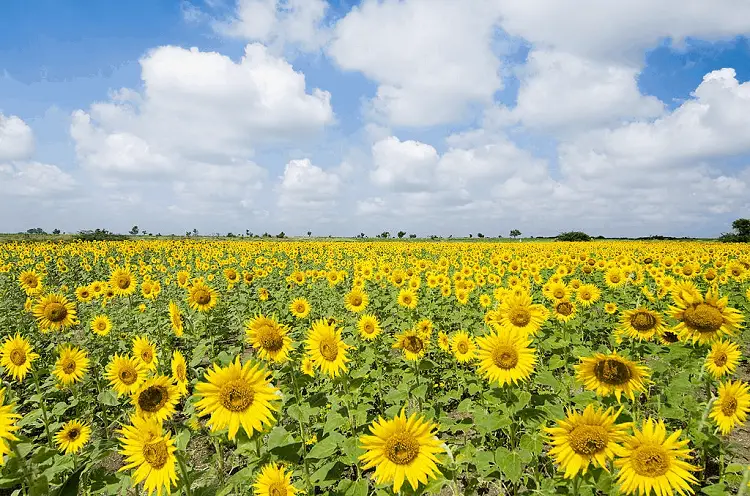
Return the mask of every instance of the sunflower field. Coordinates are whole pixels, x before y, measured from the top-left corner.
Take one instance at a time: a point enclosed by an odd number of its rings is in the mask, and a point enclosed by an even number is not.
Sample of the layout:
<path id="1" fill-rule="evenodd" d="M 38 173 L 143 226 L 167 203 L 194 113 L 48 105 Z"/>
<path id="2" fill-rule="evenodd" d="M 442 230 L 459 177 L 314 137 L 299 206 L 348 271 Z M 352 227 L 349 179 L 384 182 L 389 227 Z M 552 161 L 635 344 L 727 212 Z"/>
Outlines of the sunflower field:
<path id="1" fill-rule="evenodd" d="M 253 494 L 266 496 L 430 494 L 449 495 L 597 495 L 750 494 L 750 431 L 745 424 L 750 407 L 750 367 L 745 358 L 750 340 L 750 253 L 739 245 L 690 242 L 500 243 L 206 240 L 2 243 L 0 253 L 0 494 L 225 495 Z"/>

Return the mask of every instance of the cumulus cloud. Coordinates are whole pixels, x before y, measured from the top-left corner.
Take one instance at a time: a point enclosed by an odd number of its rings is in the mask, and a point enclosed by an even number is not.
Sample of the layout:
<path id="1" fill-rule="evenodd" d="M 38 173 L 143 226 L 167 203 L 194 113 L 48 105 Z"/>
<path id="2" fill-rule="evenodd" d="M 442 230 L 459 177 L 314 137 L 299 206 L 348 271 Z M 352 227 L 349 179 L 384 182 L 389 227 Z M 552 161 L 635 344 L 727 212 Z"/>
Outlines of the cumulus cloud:
<path id="1" fill-rule="evenodd" d="M 0 111 L 0 162 L 14 160 L 21 160 L 29 158 L 34 153 L 34 139 L 32 130 L 22 119 L 17 116 L 12 115 L 7 117 Z"/>
<path id="2" fill-rule="evenodd" d="M 24 162 L 0 163 L 0 191 L 3 195 L 27 197 L 44 197 L 71 190 L 76 183 L 71 176 L 61 170 L 57 166 L 31 161 Z"/>
<path id="3" fill-rule="evenodd" d="M 280 179 L 278 205 L 283 209 L 298 209 L 304 214 L 308 214 L 310 209 L 317 210 L 333 206 L 336 202 L 342 180 L 334 173 L 326 171 L 311 163 L 310 159 L 305 158 L 300 160 L 292 160 L 287 163 Z"/>

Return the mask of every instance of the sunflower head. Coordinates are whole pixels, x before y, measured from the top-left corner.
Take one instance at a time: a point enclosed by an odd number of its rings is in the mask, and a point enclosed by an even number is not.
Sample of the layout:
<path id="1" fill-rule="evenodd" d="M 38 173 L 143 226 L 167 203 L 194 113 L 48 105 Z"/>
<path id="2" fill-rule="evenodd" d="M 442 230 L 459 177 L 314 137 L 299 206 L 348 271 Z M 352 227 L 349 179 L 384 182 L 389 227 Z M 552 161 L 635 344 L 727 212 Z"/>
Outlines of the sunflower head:
<path id="1" fill-rule="evenodd" d="M 479 365 L 478 372 L 491 382 L 495 382 L 502 386 L 527 379 L 533 371 L 536 362 L 535 349 L 529 347 L 531 340 L 524 334 L 515 330 L 506 330 L 498 327 L 494 332 L 486 336 L 477 337 Z"/>
<path id="2" fill-rule="evenodd" d="M 267 317 L 263 315 L 258 315 L 246 323 L 246 334 L 248 342 L 252 344 L 253 348 L 257 351 L 260 358 L 267 360 L 271 360 L 277 363 L 284 363 L 288 358 L 288 354 L 292 346 L 292 341 L 288 334 L 290 330 L 288 326 L 281 324 L 277 321 L 275 316 Z"/>
<path id="3" fill-rule="evenodd" d="M 331 377 L 335 377 L 341 373 L 347 371 L 347 367 L 346 363 L 350 360 L 347 356 L 347 350 L 351 347 L 342 340 L 341 331 L 336 329 L 335 324 L 323 319 L 321 319 L 313 323 L 312 327 L 308 334 L 306 342 L 307 355 L 313 360 L 315 366 Z"/>
<path id="4" fill-rule="evenodd" d="M 18 333 L 12 337 L 8 336 L 3 343 L 0 352 L 0 363 L 5 369 L 5 374 L 10 375 L 15 379 L 22 382 L 31 368 L 32 362 L 40 356 L 34 352 L 28 340 Z"/>
<path id="5" fill-rule="evenodd" d="M 291 479 L 292 473 L 286 471 L 284 467 L 272 462 L 262 467 L 253 484 L 254 494 L 258 496 L 292 496 L 301 491 L 291 484 Z"/>
<path id="6" fill-rule="evenodd" d="M 80 381 L 88 369 L 90 360 L 86 351 L 70 345 L 64 345 L 59 348 L 59 357 L 52 372 L 59 381 L 64 385 L 69 385 Z"/>
<path id="7" fill-rule="evenodd" d="M 381 330 L 378 320 L 373 314 L 364 314 L 358 321 L 357 325 L 360 336 L 367 341 L 375 339 L 380 334 Z"/>
<path id="8" fill-rule="evenodd" d="M 89 440 L 91 432 L 90 426 L 77 420 L 72 420 L 65 423 L 55 435 L 55 441 L 59 450 L 66 454 L 75 453 L 81 450 Z"/>
<path id="9" fill-rule="evenodd" d="M 643 392 L 650 374 L 647 368 L 637 364 L 615 353 L 606 355 L 599 352 L 592 357 L 585 357 L 580 359 L 580 364 L 576 366 L 578 380 L 583 383 L 585 388 L 595 392 L 600 396 L 608 396 L 614 393 L 618 401 L 624 392 L 631 400 L 635 400 L 634 392 Z"/>
<path id="10" fill-rule="evenodd" d="M 131 396 L 131 400 L 136 410 L 136 415 L 148 418 L 155 418 L 160 421 L 164 421 L 175 413 L 175 408 L 180 396 L 178 389 L 175 385 L 173 378 L 165 376 L 158 376 L 146 380 Z"/>
<path id="11" fill-rule="evenodd" d="M 37 320 L 39 327 L 42 332 L 46 332 L 51 330 L 56 331 L 64 329 L 69 327 L 76 323 L 76 312 L 75 305 L 71 302 L 62 294 L 50 294 L 41 298 L 32 310 L 34 316 Z"/>

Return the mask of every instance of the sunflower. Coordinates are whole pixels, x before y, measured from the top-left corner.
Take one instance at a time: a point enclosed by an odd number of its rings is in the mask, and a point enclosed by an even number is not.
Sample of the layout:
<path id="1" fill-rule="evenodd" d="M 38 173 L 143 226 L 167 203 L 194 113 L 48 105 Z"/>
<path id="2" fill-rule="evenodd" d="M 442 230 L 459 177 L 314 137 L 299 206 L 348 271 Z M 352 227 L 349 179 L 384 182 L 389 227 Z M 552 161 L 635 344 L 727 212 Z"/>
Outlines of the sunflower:
<path id="1" fill-rule="evenodd" d="M 360 312 L 366 308 L 368 304 L 369 300 L 368 294 L 360 289 L 355 288 L 345 295 L 344 300 L 346 309 L 352 312 L 356 313 Z"/>
<path id="2" fill-rule="evenodd" d="M 416 308 L 418 301 L 416 294 L 410 289 L 405 288 L 400 290 L 397 301 L 400 306 L 407 308 L 412 309 Z"/>
<path id="3" fill-rule="evenodd" d="M 308 334 L 306 342 L 307 355 L 312 359 L 316 367 L 321 369 L 325 373 L 332 377 L 336 377 L 341 371 L 346 372 L 347 368 L 346 364 L 349 360 L 346 354 L 349 346 L 343 341 L 340 330 L 336 330 L 335 325 L 328 322 L 324 319 L 320 319 L 312 324 L 312 327 Z"/>
<path id="4" fill-rule="evenodd" d="M 536 362 L 535 349 L 529 347 L 531 340 L 519 331 L 500 329 L 495 326 L 495 330 L 491 334 L 477 338 L 479 363 L 478 372 L 491 382 L 497 382 L 500 386 L 521 381 L 527 379 L 533 371 Z"/>
<path id="5" fill-rule="evenodd" d="M 42 283 L 41 276 L 36 273 L 32 271 L 23 271 L 19 276 L 19 280 L 21 287 L 27 295 L 32 296 L 39 294 L 42 290 Z"/>
<path id="6" fill-rule="evenodd" d="M 617 304 L 612 302 L 607 302 L 604 307 L 604 311 L 608 314 L 612 315 L 616 313 L 618 309 Z"/>
<path id="7" fill-rule="evenodd" d="M 437 342 L 438 346 L 442 351 L 446 352 L 450 351 L 450 338 L 446 332 L 442 331 L 438 331 L 438 337 Z"/>
<path id="8" fill-rule="evenodd" d="M 403 351 L 405 360 L 414 361 L 420 359 L 426 353 L 429 343 L 430 335 L 416 328 L 412 328 L 395 336 L 396 341 L 393 345 L 393 348 L 401 349 Z"/>
<path id="9" fill-rule="evenodd" d="M 112 328 L 112 324 L 110 319 L 105 315 L 97 315 L 91 322 L 90 326 L 93 332 L 101 336 L 106 336 L 110 332 Z"/>
<path id="10" fill-rule="evenodd" d="M 206 373 L 205 381 L 195 385 L 195 395 L 200 399 L 196 404 L 199 416 L 212 415 L 206 424 L 214 431 L 227 428 L 230 441 L 234 439 L 241 425 L 248 437 L 252 437 L 254 431 L 263 432 L 264 425 L 271 426 L 275 420 L 272 412 L 279 410 L 280 391 L 270 383 L 270 374 L 262 365 L 249 362 L 242 365 L 238 355 L 235 361 L 226 367 L 216 365 Z"/>
<path id="11" fill-rule="evenodd" d="M 11 452 L 11 451 L 6 441 L 18 441 L 18 439 L 13 433 L 21 427 L 16 425 L 16 421 L 21 419 L 21 415 L 12 412 L 16 404 L 5 404 L 5 387 L 0 390 L 0 466 L 4 465 L 5 461 L 4 457 Z"/>
<path id="12" fill-rule="evenodd" d="M 559 300 L 567 300 L 569 296 L 570 291 L 566 284 L 562 282 L 551 282 L 543 288 L 543 295 L 554 302 L 554 301 Z"/>
<path id="13" fill-rule="evenodd" d="M 179 391 L 172 378 L 167 376 L 157 376 L 146 380 L 131 396 L 131 401 L 136 409 L 136 415 L 147 418 L 155 418 L 161 422 L 175 414 L 175 406 L 179 399 L 180 395 Z"/>
<path id="14" fill-rule="evenodd" d="M 714 378 L 719 378 L 725 375 L 734 373 L 740 359 L 741 353 L 738 345 L 729 341 L 720 340 L 713 343 L 711 349 L 706 358 L 705 366 Z"/>
<path id="15" fill-rule="evenodd" d="M 284 363 L 288 358 L 288 354 L 292 347 L 292 340 L 288 335 L 290 330 L 288 326 L 279 323 L 274 316 L 268 317 L 262 315 L 258 315 L 246 323 L 245 327 L 247 340 L 257 352 L 260 358 L 266 360 L 271 360 L 277 363 Z"/>
<path id="16" fill-rule="evenodd" d="M 727 435 L 735 426 L 743 424 L 747 418 L 748 411 L 750 411 L 750 388 L 747 384 L 740 381 L 730 381 L 719 384 L 718 393 L 718 397 L 713 406 L 709 415 L 715 422 L 723 435 Z"/>
<path id="17" fill-rule="evenodd" d="M 106 370 L 106 378 L 119 396 L 130 395 L 136 392 L 140 387 L 147 375 L 147 371 L 141 361 L 136 358 L 115 354 L 108 364 Z"/>
<path id="18" fill-rule="evenodd" d="M 660 342 L 664 345 L 670 345 L 679 342 L 679 335 L 672 330 L 665 328 L 658 334 L 658 338 Z"/>
<path id="19" fill-rule="evenodd" d="M 381 332 L 381 328 L 378 320 L 373 314 L 364 314 L 359 318 L 357 325 L 360 336 L 366 340 L 374 340 Z"/>
<path id="20" fill-rule="evenodd" d="M 172 377 L 177 387 L 179 395 L 182 396 L 187 395 L 187 387 L 188 383 L 187 374 L 187 367 L 185 359 L 181 352 L 176 349 L 173 353 L 171 364 Z"/>
<path id="21" fill-rule="evenodd" d="M 530 296 L 524 291 L 508 294 L 504 299 L 498 310 L 499 325 L 509 330 L 515 330 L 532 335 L 536 333 L 547 318 L 547 310 L 543 305 L 537 304 L 533 304 Z"/>
<path id="22" fill-rule="evenodd" d="M 285 470 L 284 467 L 272 462 L 262 467 L 261 471 L 256 477 L 253 486 L 255 496 L 292 496 L 301 491 L 291 484 L 291 479 L 292 473 Z"/>
<path id="23" fill-rule="evenodd" d="M 695 484 L 698 480 L 690 473 L 699 469 L 684 460 L 690 456 L 690 450 L 685 448 L 689 440 L 678 441 L 681 434 L 679 430 L 668 436 L 664 422 L 648 418 L 643 422 L 641 430 L 633 426 L 633 434 L 625 440 L 622 447 L 616 450 L 618 457 L 614 462 L 619 471 L 617 479 L 624 494 L 634 494 L 649 495 L 653 492 L 663 496 L 672 496 L 676 490 L 679 494 L 694 493 L 689 484 Z"/>
<path id="24" fill-rule="evenodd" d="M 476 345 L 473 338 L 465 331 L 461 330 L 454 334 L 451 340 L 451 350 L 455 358 L 461 363 L 469 362 L 476 357 Z"/>
<path id="25" fill-rule="evenodd" d="M 0 351 L 0 364 L 4 367 L 6 375 L 10 375 L 15 379 L 22 382 L 31 368 L 33 361 L 39 357 L 33 350 L 29 342 L 18 333 L 13 337 L 7 336 Z"/>
<path id="26" fill-rule="evenodd" d="M 583 307 L 588 307 L 600 299 L 601 293 L 599 289 L 596 285 L 590 284 L 582 284 L 576 292 L 576 301 L 580 303 Z"/>
<path id="27" fill-rule="evenodd" d="M 190 274 L 188 271 L 182 270 L 178 271 L 176 281 L 177 279 L 177 283 L 180 288 L 187 288 L 189 284 Z"/>
<path id="28" fill-rule="evenodd" d="M 183 317 L 178 306 L 174 301 L 169 301 L 169 313 L 171 326 L 172 330 L 177 337 L 182 337 L 184 333 L 184 326 Z"/>
<path id="29" fill-rule="evenodd" d="M 607 355 L 598 352 L 592 357 L 580 357 L 580 364 L 576 365 L 577 378 L 587 390 L 594 391 L 599 396 L 605 397 L 614 393 L 619 403 L 622 393 L 625 393 L 634 402 L 634 392 L 643 392 L 650 373 L 647 367 L 639 365 L 615 353 Z"/>
<path id="30" fill-rule="evenodd" d="M 606 410 L 589 404 L 582 413 L 572 410 L 567 412 L 565 419 L 557 420 L 557 426 L 552 428 L 544 428 L 552 447 L 549 453 L 564 473 L 564 478 L 572 478 L 580 473 L 585 474 L 590 464 L 607 470 L 608 461 L 613 459 L 621 441 L 626 438 L 626 431 L 630 425 L 626 423 L 618 424 L 616 421 L 623 408 L 616 412 L 611 407 Z"/>
<path id="31" fill-rule="evenodd" d="M 143 481 L 145 490 L 149 496 L 155 492 L 159 496 L 163 493 L 168 494 L 177 481 L 175 452 L 176 448 L 170 433 L 164 433 L 161 423 L 154 419 L 149 419 L 133 416 L 131 420 L 131 425 L 118 429 L 117 433 L 121 436 L 117 440 L 122 444 L 120 452 L 125 458 L 125 464 L 119 471 L 136 469 L 131 475 L 134 488 Z"/>
<path id="32" fill-rule="evenodd" d="M 80 381 L 88 370 L 90 361 L 86 351 L 70 345 L 62 345 L 59 350 L 59 357 L 52 372 L 63 385 L 69 385 Z"/>
<path id="33" fill-rule="evenodd" d="M 115 295 L 126 296 L 133 294 L 136 290 L 137 283 L 133 275 L 129 269 L 125 268 L 116 268 L 111 274 L 109 280 L 109 286 L 113 291 Z"/>
<path id="34" fill-rule="evenodd" d="M 289 307 L 290 311 L 294 317 L 298 319 L 302 319 L 308 316 L 310 312 L 311 308 L 309 302 L 304 298 L 297 298 L 291 302 Z"/>
<path id="35" fill-rule="evenodd" d="M 556 320 L 563 322 L 567 322 L 574 318 L 576 314 L 576 307 L 574 303 L 568 300 L 565 299 L 561 300 L 556 300 L 553 310 L 553 314 Z"/>
<path id="36" fill-rule="evenodd" d="M 86 303 L 92 300 L 94 295 L 88 286 L 82 286 L 77 288 L 75 292 L 77 300 L 82 303 Z"/>
<path id="37" fill-rule="evenodd" d="M 613 267 L 608 269 L 605 275 L 605 282 L 608 287 L 613 288 L 617 288 L 627 283 L 628 280 L 625 273 L 619 267 Z"/>
<path id="38" fill-rule="evenodd" d="M 150 342 L 146 336 L 136 336 L 132 342 L 133 346 L 132 353 L 142 364 L 148 371 L 155 371 L 158 364 L 156 345 Z"/>
<path id="39" fill-rule="evenodd" d="M 76 310 L 74 304 L 61 294 L 50 294 L 40 299 L 33 308 L 33 314 L 36 319 L 41 330 L 44 332 L 51 330 L 58 331 L 71 326 L 76 323 Z"/>
<path id="40" fill-rule="evenodd" d="M 374 478 L 378 484 L 393 482 L 393 492 L 398 493 L 406 479 L 416 492 L 420 482 L 426 485 L 429 478 L 436 478 L 441 474 L 437 466 L 440 462 L 436 456 L 445 452 L 445 444 L 438 439 L 436 435 L 438 428 L 436 424 L 414 414 L 407 418 L 403 409 L 393 420 L 386 420 L 380 417 L 369 426 L 371 435 L 361 435 L 360 440 L 361 446 L 366 452 L 358 458 L 364 463 L 363 468 L 365 470 L 375 467 Z"/>
<path id="41" fill-rule="evenodd" d="M 309 376 L 314 377 L 315 373 L 315 364 L 313 360 L 309 357 L 305 357 L 302 361 L 300 369 L 303 373 Z"/>
<path id="42" fill-rule="evenodd" d="M 90 426 L 77 420 L 72 420 L 65 423 L 55 435 L 55 441 L 59 450 L 66 454 L 76 453 L 81 450 L 90 438 L 91 430 Z"/>
<path id="43" fill-rule="evenodd" d="M 670 307 L 672 317 L 680 323 L 673 329 L 687 340 L 692 340 L 693 343 L 705 344 L 725 335 L 733 335 L 738 329 L 740 324 L 743 320 L 742 314 L 736 309 L 727 307 L 727 297 L 719 298 L 718 294 L 709 290 L 704 297 L 699 293 L 692 297 L 692 301 L 681 299 L 676 301 L 677 306 Z"/>
<path id="44" fill-rule="evenodd" d="M 660 313 L 648 309 L 644 307 L 639 308 L 623 312 L 620 317 L 620 325 L 619 332 L 639 341 L 646 340 L 651 340 L 654 336 L 662 333 L 663 329 L 663 319 Z"/>
<path id="45" fill-rule="evenodd" d="M 188 303 L 191 309 L 201 312 L 207 312 L 217 305 L 217 295 L 216 291 L 205 283 L 202 279 L 197 279 L 188 289 Z"/>

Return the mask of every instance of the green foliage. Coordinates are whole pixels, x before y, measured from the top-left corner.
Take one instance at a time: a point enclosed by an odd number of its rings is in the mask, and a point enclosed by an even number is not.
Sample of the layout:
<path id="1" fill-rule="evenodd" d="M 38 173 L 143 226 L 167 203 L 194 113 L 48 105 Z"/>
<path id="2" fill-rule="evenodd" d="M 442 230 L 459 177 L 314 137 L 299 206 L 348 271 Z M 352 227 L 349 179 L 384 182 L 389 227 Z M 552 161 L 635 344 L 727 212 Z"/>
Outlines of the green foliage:
<path id="1" fill-rule="evenodd" d="M 569 241 L 573 242 L 578 241 L 591 241 L 591 237 L 587 234 L 583 232 L 577 231 L 571 231 L 569 232 L 564 232 L 559 234 L 556 238 L 559 241 Z"/>

